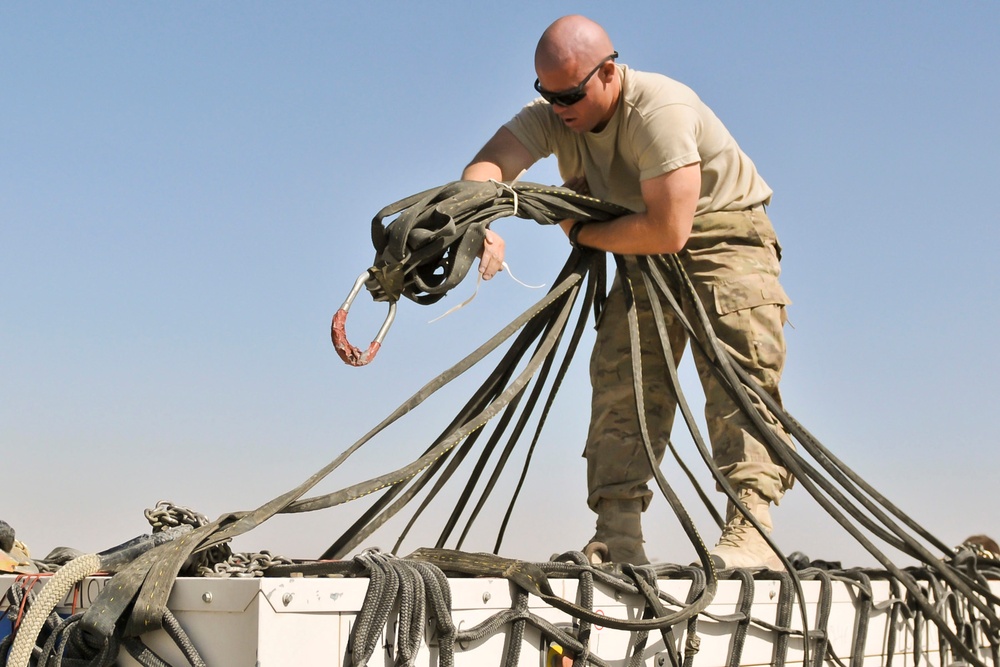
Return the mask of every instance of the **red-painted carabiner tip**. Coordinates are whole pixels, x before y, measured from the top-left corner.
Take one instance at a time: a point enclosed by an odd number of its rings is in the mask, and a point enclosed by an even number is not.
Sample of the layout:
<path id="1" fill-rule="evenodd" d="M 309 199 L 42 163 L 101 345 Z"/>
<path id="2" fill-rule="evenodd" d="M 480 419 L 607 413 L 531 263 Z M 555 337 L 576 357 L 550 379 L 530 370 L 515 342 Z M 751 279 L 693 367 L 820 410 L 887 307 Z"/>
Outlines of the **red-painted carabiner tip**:
<path id="1" fill-rule="evenodd" d="M 363 351 L 349 342 L 346 333 L 346 322 L 349 308 L 369 277 L 369 272 L 365 271 L 357 279 L 354 286 L 341 308 L 335 313 L 331 325 L 331 338 L 336 351 L 342 360 L 349 365 L 357 367 L 366 365 L 374 359 L 394 319 L 396 310 L 396 302 L 389 302 L 389 311 L 383 324 L 367 349 Z"/>

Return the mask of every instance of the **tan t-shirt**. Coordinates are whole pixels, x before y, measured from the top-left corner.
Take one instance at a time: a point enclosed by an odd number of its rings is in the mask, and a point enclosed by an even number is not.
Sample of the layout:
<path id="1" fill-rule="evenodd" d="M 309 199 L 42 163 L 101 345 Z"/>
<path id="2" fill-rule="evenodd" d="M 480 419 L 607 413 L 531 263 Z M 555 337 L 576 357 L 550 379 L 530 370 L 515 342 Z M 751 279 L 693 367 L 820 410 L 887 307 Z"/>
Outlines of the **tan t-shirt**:
<path id="1" fill-rule="evenodd" d="M 683 166 L 695 163 L 701 163 L 701 192 L 695 215 L 718 211 L 741 210 L 757 204 L 769 203 L 772 192 L 722 123 L 689 87 L 662 75 L 637 71 L 619 64 L 622 87 L 620 103 L 608 125 L 602 131 L 579 134 L 567 128 L 552 111 L 550 105 L 540 98 L 530 103 L 505 125 L 529 151 L 536 160 L 556 154 L 561 177 L 566 181 L 585 175 L 592 196 L 638 211 L 646 210 L 641 196 L 640 181 L 664 174 Z"/>

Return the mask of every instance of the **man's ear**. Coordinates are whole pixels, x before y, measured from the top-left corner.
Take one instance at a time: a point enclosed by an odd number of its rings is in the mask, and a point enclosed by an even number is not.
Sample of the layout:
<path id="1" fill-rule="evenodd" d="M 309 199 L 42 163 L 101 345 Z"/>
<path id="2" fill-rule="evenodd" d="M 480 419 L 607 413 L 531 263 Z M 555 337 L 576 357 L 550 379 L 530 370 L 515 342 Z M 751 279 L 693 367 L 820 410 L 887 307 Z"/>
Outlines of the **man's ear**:
<path id="1" fill-rule="evenodd" d="M 603 83 L 606 85 L 612 82 L 615 73 L 616 65 L 612 60 L 603 65 L 598 75 Z"/>

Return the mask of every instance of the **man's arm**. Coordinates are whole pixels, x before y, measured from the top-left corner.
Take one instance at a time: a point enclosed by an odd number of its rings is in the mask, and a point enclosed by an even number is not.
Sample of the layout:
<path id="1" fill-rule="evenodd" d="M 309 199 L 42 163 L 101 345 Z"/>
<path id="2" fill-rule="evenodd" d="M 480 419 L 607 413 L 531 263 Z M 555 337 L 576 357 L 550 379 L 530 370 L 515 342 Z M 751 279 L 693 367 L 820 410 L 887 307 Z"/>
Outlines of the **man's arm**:
<path id="1" fill-rule="evenodd" d="M 483 146 L 463 172 L 462 180 L 486 181 L 492 178 L 499 181 L 509 181 L 514 179 L 523 171 L 530 167 L 535 161 L 528 150 L 516 137 L 512 132 L 505 127 L 501 127 L 491 139 Z"/>
<path id="2" fill-rule="evenodd" d="M 462 180 L 485 181 L 491 179 L 499 181 L 512 181 L 535 162 L 527 148 L 507 129 L 502 126 L 478 153 L 464 170 L 462 176 Z M 499 235 L 488 228 L 483 246 L 479 254 L 480 259 L 479 272 L 486 281 L 502 270 L 505 251 L 505 243 Z"/>
<path id="3" fill-rule="evenodd" d="M 677 253 L 683 248 L 691 234 L 693 219 L 701 189 L 700 163 L 694 163 L 656 177 L 641 181 L 641 192 L 647 211 L 624 216 L 607 222 L 585 225 L 578 233 L 577 240 L 579 244 L 613 253 L 639 255 Z M 559 223 L 567 234 L 576 221 L 568 220 Z"/>

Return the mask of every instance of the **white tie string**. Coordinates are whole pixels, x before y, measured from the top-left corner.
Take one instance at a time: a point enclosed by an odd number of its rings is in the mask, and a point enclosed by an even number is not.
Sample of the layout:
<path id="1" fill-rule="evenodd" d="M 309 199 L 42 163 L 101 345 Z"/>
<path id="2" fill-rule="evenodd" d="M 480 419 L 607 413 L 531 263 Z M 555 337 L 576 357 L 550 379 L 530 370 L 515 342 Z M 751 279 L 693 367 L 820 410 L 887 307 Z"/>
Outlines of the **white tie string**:
<path id="1" fill-rule="evenodd" d="M 522 177 L 526 170 L 522 170 L 514 180 L 509 184 L 491 178 L 489 181 L 499 188 L 509 190 L 513 197 L 513 214 L 517 216 L 518 206 L 518 193 L 512 186 Z M 454 306 L 441 315 L 429 321 L 429 323 L 435 322 L 466 306 L 474 300 L 478 293 L 479 287 L 482 281 L 482 275 L 477 272 L 477 280 L 475 289 L 472 295 L 467 299 L 461 303 Z M 534 286 L 526 284 L 515 277 L 510 270 L 508 263 L 504 261 L 501 266 L 506 272 L 515 282 L 524 287 L 530 289 L 539 289 L 545 287 L 545 284 Z"/>
<path id="2" fill-rule="evenodd" d="M 491 178 L 489 181 L 499 188 L 509 190 L 513 197 L 513 215 L 517 216 L 518 208 L 518 193 L 511 185 Z"/>
<path id="3" fill-rule="evenodd" d="M 435 322 L 468 305 L 477 296 L 482 279 L 482 275 L 477 272 L 477 280 L 475 289 L 472 295 L 467 299 L 461 303 L 451 308 L 441 315 L 429 321 L 429 323 Z M 511 272 L 508 264 L 505 260 L 502 264 L 504 270 L 515 282 L 524 287 L 530 289 L 539 289 L 545 287 L 545 284 L 535 286 L 526 284 L 515 277 Z"/>

